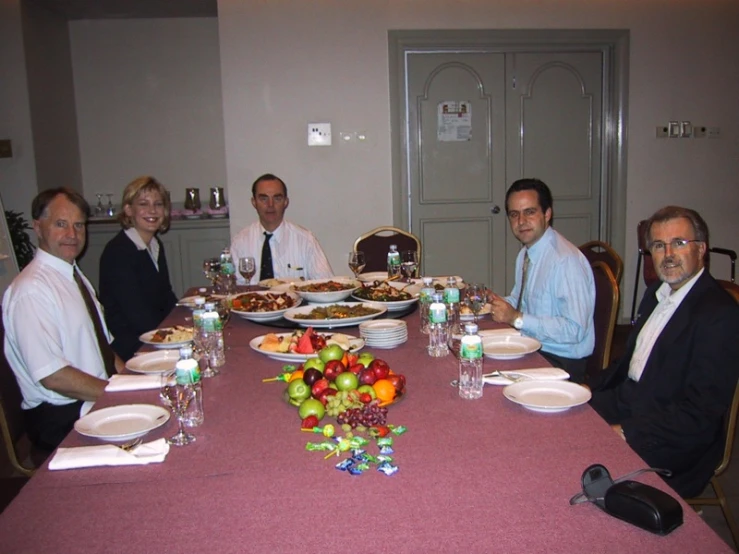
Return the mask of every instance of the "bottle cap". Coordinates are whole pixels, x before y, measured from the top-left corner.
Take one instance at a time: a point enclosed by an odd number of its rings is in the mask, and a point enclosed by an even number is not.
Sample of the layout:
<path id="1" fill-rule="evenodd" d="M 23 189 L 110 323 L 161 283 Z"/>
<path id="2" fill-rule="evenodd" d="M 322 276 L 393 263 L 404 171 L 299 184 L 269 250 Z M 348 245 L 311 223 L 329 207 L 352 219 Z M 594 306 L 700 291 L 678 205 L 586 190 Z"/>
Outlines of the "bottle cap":
<path id="1" fill-rule="evenodd" d="M 191 358 L 193 353 L 193 350 L 191 346 L 187 345 L 188 346 L 184 346 L 179 349 L 179 355 L 181 359 L 186 358 Z"/>
<path id="2" fill-rule="evenodd" d="M 207 298 L 198 296 L 193 301 L 193 303 L 197 306 L 204 306 L 205 302 L 206 304 L 206 299 Z"/>
<path id="3" fill-rule="evenodd" d="M 432 285 L 433 281 L 433 278 L 431 277 L 423 277 L 422 279 L 423 283 L 425 286 L 429 286 Z"/>
<path id="4" fill-rule="evenodd" d="M 478 325 L 474 323 L 466 323 L 464 329 L 465 327 L 465 332 L 471 334 L 476 334 L 478 331 Z"/>
<path id="5" fill-rule="evenodd" d="M 208 311 L 215 311 L 215 303 L 213 302 L 206 302 L 205 305 L 205 309 Z"/>

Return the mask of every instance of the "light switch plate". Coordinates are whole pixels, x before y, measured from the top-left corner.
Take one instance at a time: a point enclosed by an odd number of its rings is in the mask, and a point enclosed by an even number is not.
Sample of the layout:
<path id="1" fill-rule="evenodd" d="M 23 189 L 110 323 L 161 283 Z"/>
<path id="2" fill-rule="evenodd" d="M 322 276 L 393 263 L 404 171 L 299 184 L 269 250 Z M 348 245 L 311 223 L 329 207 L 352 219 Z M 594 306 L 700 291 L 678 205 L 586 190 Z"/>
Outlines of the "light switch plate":
<path id="1" fill-rule="evenodd" d="M 332 142 L 331 137 L 331 123 L 308 123 L 308 146 L 331 146 Z"/>

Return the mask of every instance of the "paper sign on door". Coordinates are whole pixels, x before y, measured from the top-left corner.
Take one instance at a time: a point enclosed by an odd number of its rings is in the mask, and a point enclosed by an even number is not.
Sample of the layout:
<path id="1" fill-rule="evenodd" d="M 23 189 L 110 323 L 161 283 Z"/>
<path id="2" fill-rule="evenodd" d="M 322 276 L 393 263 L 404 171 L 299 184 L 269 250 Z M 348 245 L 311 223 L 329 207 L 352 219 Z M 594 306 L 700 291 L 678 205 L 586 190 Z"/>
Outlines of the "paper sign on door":
<path id="1" fill-rule="evenodd" d="M 441 142 L 468 141 L 471 139 L 471 103 L 468 101 L 441 101 L 437 107 L 438 117 L 437 140 Z"/>

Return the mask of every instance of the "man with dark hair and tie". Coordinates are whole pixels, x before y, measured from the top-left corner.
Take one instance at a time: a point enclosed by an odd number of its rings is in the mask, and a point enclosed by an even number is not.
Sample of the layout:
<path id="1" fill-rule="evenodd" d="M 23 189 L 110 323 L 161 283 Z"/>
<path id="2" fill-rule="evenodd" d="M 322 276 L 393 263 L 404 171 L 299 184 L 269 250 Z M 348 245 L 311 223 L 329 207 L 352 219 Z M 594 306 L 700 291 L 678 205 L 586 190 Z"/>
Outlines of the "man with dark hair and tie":
<path id="1" fill-rule="evenodd" d="M 33 228 L 37 236 L 39 248 L 34 259 L 13 281 L 4 294 L 2 306 L 5 332 L 4 352 L 18 382 L 23 398 L 22 406 L 30 439 L 40 449 L 51 450 L 55 449 L 73 427 L 74 422 L 88 411 L 96 399 L 103 394 L 108 376 L 124 368 L 124 362 L 113 353 L 109 343 L 112 339 L 105 326 L 102 308 L 95 298 L 94 290 L 75 262 L 85 246 L 89 205 L 79 193 L 66 187 L 43 191 L 32 201 Z"/>
<path id="2" fill-rule="evenodd" d="M 552 194 L 545 183 L 537 179 L 521 179 L 514 182 L 506 193 L 506 211 L 513 234 L 523 245 L 516 261 L 516 282 L 510 295 L 502 298 L 491 293 L 492 317 L 494 321 L 507 323 L 520 330 L 522 334 L 539 340 L 542 345 L 540 353 L 553 365 L 569 372 L 571 381 L 582 383 L 585 378 L 587 360 L 594 348 L 594 330 L 595 284 L 590 264 L 580 250 L 552 228 L 553 206 Z"/>
<path id="3" fill-rule="evenodd" d="M 249 256 L 254 257 L 259 270 L 252 279 L 252 283 L 274 278 L 298 279 L 319 279 L 333 277 L 333 271 L 318 241 L 311 231 L 283 219 L 289 203 L 287 188 L 284 182 L 273 174 L 265 174 L 256 179 L 252 187 L 252 204 L 259 217 L 259 221 L 253 223 L 242 230 L 233 238 L 230 250 L 235 262 L 240 258 Z M 238 280 L 239 284 L 248 284 L 239 275 Z"/>

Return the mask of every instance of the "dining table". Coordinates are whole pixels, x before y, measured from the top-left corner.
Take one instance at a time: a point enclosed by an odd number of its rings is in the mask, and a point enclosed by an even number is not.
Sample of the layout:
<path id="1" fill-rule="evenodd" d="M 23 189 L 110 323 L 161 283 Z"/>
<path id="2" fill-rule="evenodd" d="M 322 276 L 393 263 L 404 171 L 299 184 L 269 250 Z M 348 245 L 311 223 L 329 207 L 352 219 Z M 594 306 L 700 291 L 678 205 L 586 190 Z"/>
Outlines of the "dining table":
<path id="1" fill-rule="evenodd" d="M 733 552 L 659 476 L 649 472 L 636 478 L 675 497 L 683 508 L 684 523 L 666 536 L 659 536 L 608 515 L 591 503 L 570 505 L 569 499 L 581 490 L 581 475 L 590 464 L 603 463 L 615 478 L 647 465 L 586 403 L 558 413 L 539 413 L 506 399 L 503 386 L 485 385 L 482 399 L 463 400 L 450 382 L 458 376 L 458 360 L 452 355 L 436 358 L 427 354 L 428 335 L 421 334 L 417 310 L 406 315 L 408 341 L 392 349 L 365 348 L 407 379 L 406 394 L 388 408 L 388 424 L 406 427 L 406 432 L 392 436 L 392 463 L 398 470 L 388 475 L 373 466 L 357 475 L 336 467 L 349 453 L 327 457 L 325 452 L 307 450 L 306 445 L 324 440 L 320 435 L 302 431 L 298 410 L 284 400 L 285 382 L 262 382 L 281 373 L 286 362 L 275 360 L 249 346 L 254 337 L 286 330 L 232 316 L 225 329 L 226 361 L 218 376 L 203 380 L 204 423 L 191 430 L 197 441 L 184 447 L 172 446 L 163 463 L 50 471 L 47 460 L 0 517 L 0 553 L 52 552 L 153 552 L 284 553 L 380 552 L 625 553 Z M 123 404 L 161 404 L 158 389 L 104 393 L 92 410 Z M 549 366 L 537 352 L 512 360 L 484 359 L 484 371 Z M 178 425 L 174 418 L 145 436 L 146 441 L 174 435 Z M 192 315 L 186 307 L 176 307 L 162 325 L 185 324 Z M 70 432 L 62 447 L 94 445 L 101 441 Z M 501 327 L 487 316 L 478 323 L 483 330 Z M 326 331 L 360 336 L 357 326 Z"/>

